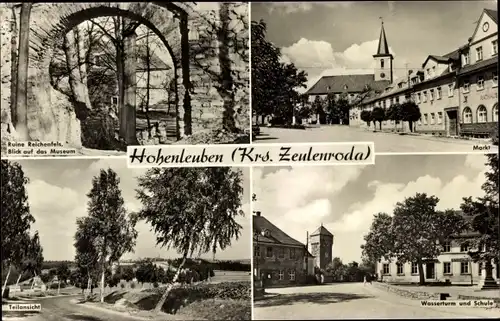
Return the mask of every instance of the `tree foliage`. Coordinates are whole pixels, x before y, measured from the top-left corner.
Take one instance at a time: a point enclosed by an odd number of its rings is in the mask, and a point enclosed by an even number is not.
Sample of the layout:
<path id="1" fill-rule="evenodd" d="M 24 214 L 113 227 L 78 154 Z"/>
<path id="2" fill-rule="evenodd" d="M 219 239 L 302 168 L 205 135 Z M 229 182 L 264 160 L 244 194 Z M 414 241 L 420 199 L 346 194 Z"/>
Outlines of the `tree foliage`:
<path id="1" fill-rule="evenodd" d="M 371 114 L 371 118 L 375 121 L 379 122 L 379 127 L 381 131 L 382 128 L 382 123 L 385 119 L 386 121 L 386 110 L 383 108 L 379 107 L 375 107 L 372 111 Z"/>
<path id="2" fill-rule="evenodd" d="M 403 121 L 407 121 L 409 124 L 410 131 L 414 132 L 413 123 L 418 121 L 421 117 L 421 113 L 419 107 L 415 102 L 410 100 L 405 102 L 401 105 L 401 109 L 402 119 Z"/>
<path id="3" fill-rule="evenodd" d="M 137 218 L 145 221 L 151 225 L 156 235 L 157 245 L 175 249 L 183 256 L 183 262 L 178 268 L 174 282 L 179 277 L 180 271 L 187 258 L 195 253 L 199 255 L 210 251 L 214 253 L 219 249 L 224 249 L 229 246 L 233 240 L 239 238 L 241 227 L 236 221 L 237 217 L 245 215 L 241 209 L 241 199 L 243 192 L 241 171 L 229 168 L 154 168 L 147 171 L 145 175 L 138 178 L 137 198 L 142 204 L 142 208 L 137 214 Z M 171 288 L 170 286 L 157 304 L 157 312 L 161 308 Z"/>
<path id="4" fill-rule="evenodd" d="M 406 198 L 396 204 L 392 217 L 383 213 L 375 215 L 370 231 L 365 237 L 365 243 L 362 247 L 364 255 L 372 261 L 384 258 L 388 260 L 394 259 L 401 263 L 410 262 L 417 263 L 419 269 L 420 281 L 422 285 L 425 281 L 422 267 L 426 259 L 437 257 L 442 251 L 442 244 L 462 232 L 467 229 L 467 223 L 460 214 L 453 210 L 437 211 L 436 207 L 439 201 L 437 197 L 428 195 L 424 193 L 418 193 L 414 196 Z"/>
<path id="5" fill-rule="evenodd" d="M 371 112 L 367 110 L 362 110 L 364 111 L 361 111 L 360 117 L 362 121 L 366 122 L 369 127 L 370 125 L 370 124 L 373 120 Z"/>
<path id="6" fill-rule="evenodd" d="M 280 49 L 275 46 L 266 39 L 266 35 L 267 25 L 263 20 L 251 22 L 252 42 L 252 86 L 251 90 L 252 98 L 252 109 L 259 115 L 265 116 L 270 115 L 274 115 L 279 122 L 290 122 L 294 113 L 293 109 L 296 103 L 300 101 L 300 96 L 296 89 L 301 87 L 306 89 L 307 75 L 304 71 L 299 71 L 293 63 L 283 63 Z"/>

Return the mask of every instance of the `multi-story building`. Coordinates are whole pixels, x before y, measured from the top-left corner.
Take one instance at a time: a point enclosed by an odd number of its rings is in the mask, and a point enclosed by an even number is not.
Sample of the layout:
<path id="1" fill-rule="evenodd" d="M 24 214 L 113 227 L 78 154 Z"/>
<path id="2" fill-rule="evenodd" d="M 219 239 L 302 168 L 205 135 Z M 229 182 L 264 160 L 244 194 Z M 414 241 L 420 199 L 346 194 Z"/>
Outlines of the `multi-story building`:
<path id="1" fill-rule="evenodd" d="M 311 234 L 309 238 L 309 242 L 311 246 L 311 252 L 314 257 L 314 266 L 324 270 L 328 264 L 332 262 L 332 259 L 334 238 L 333 234 L 328 231 L 322 224 L 318 229 Z"/>
<path id="2" fill-rule="evenodd" d="M 373 74 L 359 74 L 343 75 L 323 76 L 304 94 L 308 96 L 309 103 L 313 103 L 318 97 L 323 100 L 329 95 L 333 95 L 336 100 L 343 96 L 347 97 L 348 101 L 352 103 L 356 101 L 360 96 L 368 91 L 378 92 L 382 91 L 392 82 L 393 76 L 393 56 L 390 54 L 384 27 L 382 23 L 377 53 L 373 56 L 376 63 L 376 67 Z M 320 123 L 326 123 L 326 115 L 324 111 L 317 117 Z M 349 117 L 349 123 L 351 118 L 353 117 Z"/>
<path id="3" fill-rule="evenodd" d="M 475 29 L 467 44 L 460 49 L 461 63 L 462 67 L 457 71 L 457 77 L 459 85 L 460 115 L 460 134 L 468 136 L 488 136 L 493 132 L 498 131 L 498 39 L 497 11 L 484 9 L 478 21 Z"/>
<path id="4" fill-rule="evenodd" d="M 262 216 L 260 212 L 256 212 L 253 216 L 253 230 L 254 234 L 253 243 L 253 256 L 254 278 L 258 280 L 262 280 L 266 287 L 273 286 L 283 286 L 295 284 L 303 284 L 306 280 L 306 275 L 314 275 L 313 261 L 313 257 L 307 249 L 307 246 L 289 236 L 275 225 Z"/>
<path id="5" fill-rule="evenodd" d="M 442 244 L 442 252 L 438 257 L 425 259 L 423 265 L 425 282 L 449 282 L 453 285 L 474 285 L 483 286 L 486 274 L 484 263 L 473 262 L 468 252 L 470 250 L 471 238 L 478 236 L 472 232 L 466 232 L 452 238 L 448 241 Z M 401 263 L 396 260 L 388 260 L 382 259 L 377 263 L 376 270 L 380 281 L 392 283 L 419 283 L 419 272 L 417 262 L 411 262 Z M 493 277 L 496 282 L 500 284 L 500 265 L 492 260 L 493 270 Z"/>
<path id="6" fill-rule="evenodd" d="M 475 29 L 467 44 L 445 55 L 429 55 L 419 70 L 409 71 L 408 80 L 389 85 L 381 93 L 369 95 L 360 102 L 358 108 L 353 108 L 350 112 L 350 126 L 368 126 L 360 118 L 361 110 L 372 110 L 376 107 L 388 108 L 394 103 L 400 103 L 410 99 L 418 105 L 421 113 L 421 117 L 416 126 L 416 131 L 435 135 L 458 136 L 470 136 L 487 137 L 498 130 L 498 78 L 497 11 L 484 9 L 478 21 Z"/>

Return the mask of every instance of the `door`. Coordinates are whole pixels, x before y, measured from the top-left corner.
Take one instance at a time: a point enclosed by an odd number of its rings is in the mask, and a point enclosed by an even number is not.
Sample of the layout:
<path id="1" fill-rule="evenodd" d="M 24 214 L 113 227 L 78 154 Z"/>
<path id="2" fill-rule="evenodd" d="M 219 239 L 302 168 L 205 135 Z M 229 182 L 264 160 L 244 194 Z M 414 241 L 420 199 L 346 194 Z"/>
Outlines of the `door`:
<path id="1" fill-rule="evenodd" d="M 458 122 L 457 111 L 455 110 L 450 110 L 452 111 L 447 111 L 448 119 L 448 136 L 458 136 Z"/>
<path id="2" fill-rule="evenodd" d="M 435 279 L 435 263 L 426 263 L 426 279 Z"/>

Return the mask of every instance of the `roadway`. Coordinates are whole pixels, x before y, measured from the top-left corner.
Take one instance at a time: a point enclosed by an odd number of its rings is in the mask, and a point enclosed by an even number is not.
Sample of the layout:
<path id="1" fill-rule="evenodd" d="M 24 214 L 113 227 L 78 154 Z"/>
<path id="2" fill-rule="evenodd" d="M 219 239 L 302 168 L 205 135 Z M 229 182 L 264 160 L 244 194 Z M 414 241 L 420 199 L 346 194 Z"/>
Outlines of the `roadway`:
<path id="1" fill-rule="evenodd" d="M 269 289 L 265 292 L 275 295 L 254 302 L 254 319 L 259 320 L 322 319 L 352 319 L 399 318 L 403 319 L 412 318 L 448 318 L 452 319 L 465 318 L 497 318 L 500 314 L 500 309 L 467 308 L 431 307 L 422 307 L 419 301 L 404 298 L 377 288 L 373 285 L 360 283 L 339 283 L 335 284 L 275 289 Z"/>

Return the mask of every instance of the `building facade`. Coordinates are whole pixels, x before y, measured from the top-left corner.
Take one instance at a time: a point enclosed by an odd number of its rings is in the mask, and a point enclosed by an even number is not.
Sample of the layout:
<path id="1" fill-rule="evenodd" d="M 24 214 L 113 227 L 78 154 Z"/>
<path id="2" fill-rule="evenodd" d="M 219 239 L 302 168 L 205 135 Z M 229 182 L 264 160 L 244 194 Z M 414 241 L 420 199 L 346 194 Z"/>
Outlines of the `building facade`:
<path id="1" fill-rule="evenodd" d="M 313 258 L 307 249 L 306 245 L 292 238 L 264 217 L 258 211 L 253 217 L 253 230 L 254 234 L 253 243 L 253 257 L 254 279 L 261 281 L 265 287 L 276 286 L 285 286 L 305 283 L 307 275 L 314 275 L 313 263 Z"/>
<path id="2" fill-rule="evenodd" d="M 449 282 L 453 285 L 476 285 L 481 286 L 484 282 L 486 274 L 484 264 L 478 263 L 473 261 L 468 253 L 470 249 L 470 236 L 460 236 L 442 244 L 442 252 L 437 258 L 427 259 L 423 265 L 424 275 L 425 281 L 430 283 L 435 282 Z M 377 263 L 376 269 L 379 281 L 391 283 L 419 283 L 419 274 L 418 265 L 414 262 L 399 263 L 396 259 L 390 261 L 383 259 Z M 500 272 L 499 265 L 492 262 L 493 266 L 493 278 L 500 284 Z"/>
<path id="3" fill-rule="evenodd" d="M 358 107 L 352 108 L 350 112 L 350 125 L 364 127 L 371 126 L 361 120 L 361 111 L 366 110 L 370 111 L 376 107 L 389 108 L 392 104 L 410 100 L 417 104 L 421 113 L 421 117 L 415 127 L 416 132 L 445 136 L 459 136 L 488 137 L 498 130 L 498 51 L 497 36 L 498 32 L 497 17 L 497 11 L 484 9 L 477 23 L 474 32 L 465 45 L 445 55 L 429 55 L 422 65 L 421 70 L 408 70 L 408 79 L 402 80 L 406 89 L 400 88 L 400 83 L 388 85 L 381 93 L 370 95 L 361 101 Z"/>
<path id="4" fill-rule="evenodd" d="M 321 225 L 318 229 L 311 234 L 309 238 L 309 242 L 311 247 L 311 252 L 314 257 L 314 266 L 324 270 L 328 264 L 332 262 L 333 256 L 333 248 L 334 238 L 333 234 L 329 232 L 326 228 Z"/>

